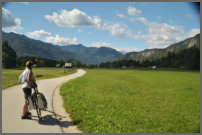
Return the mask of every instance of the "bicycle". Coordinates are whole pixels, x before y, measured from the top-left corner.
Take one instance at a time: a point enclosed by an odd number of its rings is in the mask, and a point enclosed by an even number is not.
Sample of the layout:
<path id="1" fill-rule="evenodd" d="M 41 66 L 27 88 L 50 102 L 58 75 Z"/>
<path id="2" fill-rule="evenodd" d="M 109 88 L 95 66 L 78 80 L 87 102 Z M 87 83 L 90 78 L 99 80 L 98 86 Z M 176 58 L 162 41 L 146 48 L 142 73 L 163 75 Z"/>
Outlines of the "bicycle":
<path id="1" fill-rule="evenodd" d="M 42 121 L 41 112 L 42 109 L 38 107 L 38 100 L 37 96 L 39 93 L 37 88 L 34 88 L 34 92 L 31 96 L 34 109 L 36 109 L 37 115 L 40 121 L 41 119 Z"/>

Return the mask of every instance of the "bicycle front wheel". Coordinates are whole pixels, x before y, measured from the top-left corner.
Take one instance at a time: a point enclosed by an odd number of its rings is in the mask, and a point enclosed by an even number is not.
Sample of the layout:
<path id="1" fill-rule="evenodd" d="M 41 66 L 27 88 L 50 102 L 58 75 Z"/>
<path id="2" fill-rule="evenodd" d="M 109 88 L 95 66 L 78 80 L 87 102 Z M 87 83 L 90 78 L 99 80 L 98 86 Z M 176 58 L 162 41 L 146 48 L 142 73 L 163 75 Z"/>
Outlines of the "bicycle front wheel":
<path id="1" fill-rule="evenodd" d="M 36 109 L 36 110 L 39 120 L 41 120 L 41 109 L 37 108 Z"/>
<path id="2" fill-rule="evenodd" d="M 43 119 L 41 117 L 41 110 L 42 109 L 38 108 L 38 99 L 36 99 L 36 105 L 35 103 L 36 107 L 36 110 L 39 120 Z"/>

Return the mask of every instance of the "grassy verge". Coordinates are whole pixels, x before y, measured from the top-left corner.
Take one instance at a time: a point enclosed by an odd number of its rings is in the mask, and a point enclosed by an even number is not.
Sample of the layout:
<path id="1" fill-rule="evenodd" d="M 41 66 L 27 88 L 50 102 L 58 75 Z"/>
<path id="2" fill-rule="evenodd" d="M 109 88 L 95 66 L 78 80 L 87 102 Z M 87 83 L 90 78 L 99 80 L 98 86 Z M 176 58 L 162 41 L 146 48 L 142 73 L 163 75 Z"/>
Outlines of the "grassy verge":
<path id="1" fill-rule="evenodd" d="M 63 76 L 74 73 L 77 71 L 75 70 L 74 70 L 64 73 L 64 69 L 62 68 L 33 68 L 33 72 L 36 80 L 52 78 L 57 77 Z M 2 89 L 4 89 L 21 83 L 18 82 L 18 80 L 19 75 L 23 72 L 23 70 L 9 69 L 8 69 L 2 69 Z M 40 77 L 35 77 L 37 76 L 42 76 Z"/>
<path id="2" fill-rule="evenodd" d="M 122 70 L 86 70 L 87 74 L 82 77 L 71 81 L 65 84 L 61 87 L 61 92 L 66 110 L 70 115 L 73 121 L 83 132 L 90 133 L 177 133 L 200 133 L 200 73 L 196 72 L 159 71 Z"/>

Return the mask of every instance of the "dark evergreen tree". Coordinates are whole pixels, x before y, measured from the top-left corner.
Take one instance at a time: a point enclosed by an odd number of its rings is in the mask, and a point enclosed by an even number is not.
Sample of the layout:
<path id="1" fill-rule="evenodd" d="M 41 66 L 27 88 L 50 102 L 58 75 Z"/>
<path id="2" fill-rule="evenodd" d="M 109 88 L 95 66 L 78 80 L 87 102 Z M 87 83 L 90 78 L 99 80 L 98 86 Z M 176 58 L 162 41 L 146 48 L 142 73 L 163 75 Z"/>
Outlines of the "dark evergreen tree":
<path id="1" fill-rule="evenodd" d="M 16 68 L 17 61 L 17 57 L 16 53 L 9 45 L 8 41 L 4 41 L 2 47 L 2 62 L 3 68 Z"/>

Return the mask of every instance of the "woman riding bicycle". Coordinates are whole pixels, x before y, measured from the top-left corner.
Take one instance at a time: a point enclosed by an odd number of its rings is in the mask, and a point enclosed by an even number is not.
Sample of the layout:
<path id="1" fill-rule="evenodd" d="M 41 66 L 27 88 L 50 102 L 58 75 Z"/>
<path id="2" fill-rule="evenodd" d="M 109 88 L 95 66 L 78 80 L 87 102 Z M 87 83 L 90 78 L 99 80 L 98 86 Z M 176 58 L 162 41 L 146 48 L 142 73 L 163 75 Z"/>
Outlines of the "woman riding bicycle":
<path id="1" fill-rule="evenodd" d="M 22 87 L 22 88 L 24 92 L 25 101 L 24 103 L 23 110 L 22 119 L 30 119 L 31 114 L 32 113 L 28 112 L 27 105 L 27 101 L 29 96 L 31 96 L 32 90 L 32 88 L 36 88 L 37 86 L 37 85 L 34 78 L 32 70 L 33 64 L 31 61 L 27 61 L 26 64 L 26 68 L 23 73 L 24 78 L 26 78 L 24 83 Z"/>

